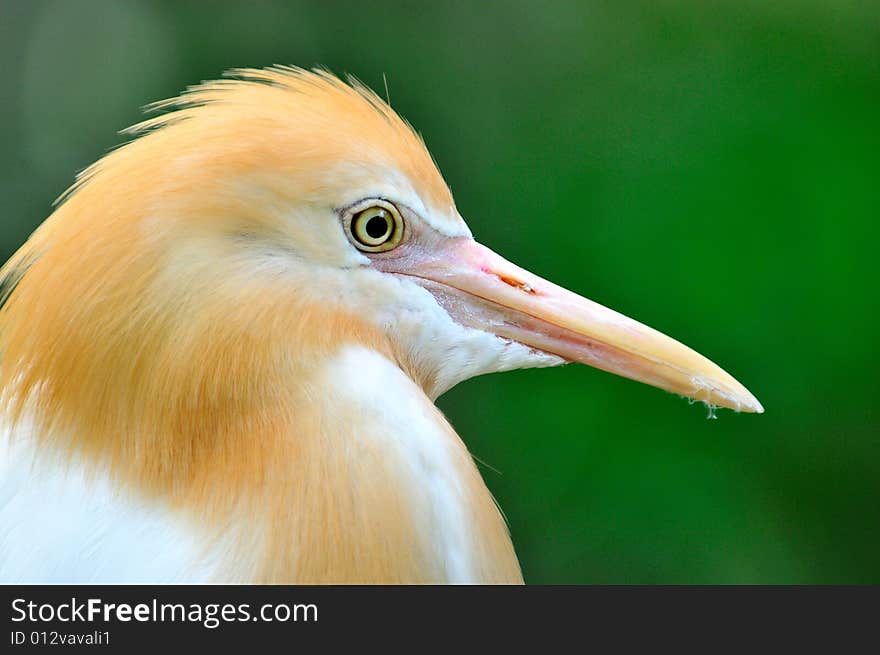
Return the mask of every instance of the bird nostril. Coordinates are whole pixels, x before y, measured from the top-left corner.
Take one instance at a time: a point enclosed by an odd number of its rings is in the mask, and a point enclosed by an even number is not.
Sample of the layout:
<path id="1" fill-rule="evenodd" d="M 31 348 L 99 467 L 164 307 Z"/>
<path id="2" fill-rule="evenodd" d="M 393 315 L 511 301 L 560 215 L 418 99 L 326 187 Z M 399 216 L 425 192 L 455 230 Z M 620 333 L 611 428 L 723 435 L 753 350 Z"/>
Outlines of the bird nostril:
<path id="1" fill-rule="evenodd" d="M 501 281 L 508 285 L 519 289 L 531 295 L 535 295 L 537 292 L 530 286 L 526 283 L 515 278 L 501 275 L 496 275 Z"/>

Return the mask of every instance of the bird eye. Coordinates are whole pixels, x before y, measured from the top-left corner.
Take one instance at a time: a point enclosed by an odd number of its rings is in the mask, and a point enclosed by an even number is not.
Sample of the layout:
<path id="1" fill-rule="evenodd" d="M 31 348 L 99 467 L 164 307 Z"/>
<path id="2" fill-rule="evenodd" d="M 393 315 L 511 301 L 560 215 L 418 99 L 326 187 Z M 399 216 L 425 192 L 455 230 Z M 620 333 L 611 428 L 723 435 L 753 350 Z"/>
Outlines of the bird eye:
<path id="1" fill-rule="evenodd" d="M 381 252 L 390 250 L 399 244 L 403 236 L 404 226 L 401 216 L 393 206 L 375 205 L 361 211 L 354 215 L 351 221 L 350 231 L 356 246 L 361 250 L 368 252 Z"/>

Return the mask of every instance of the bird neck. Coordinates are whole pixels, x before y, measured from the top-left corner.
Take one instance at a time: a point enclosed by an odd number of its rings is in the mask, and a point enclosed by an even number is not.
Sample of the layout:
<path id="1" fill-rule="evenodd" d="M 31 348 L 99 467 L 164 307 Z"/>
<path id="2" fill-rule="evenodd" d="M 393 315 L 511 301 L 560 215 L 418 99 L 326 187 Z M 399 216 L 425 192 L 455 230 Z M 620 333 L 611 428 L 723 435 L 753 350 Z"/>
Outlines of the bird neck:
<path id="1" fill-rule="evenodd" d="M 288 498 L 275 497 L 272 568 L 266 577 L 273 580 L 292 570 L 298 579 L 319 582 L 339 581 L 428 583 L 451 582 L 522 582 L 521 574 L 505 523 L 463 443 L 426 395 L 394 362 L 375 350 L 351 344 L 329 357 L 313 380 L 314 400 L 308 426 L 300 425 L 291 442 L 301 454 L 284 459 L 285 468 L 290 464 Z M 310 549 L 290 548 L 290 543 L 312 545 Z"/>
<path id="2" fill-rule="evenodd" d="M 169 510 L 201 533 L 207 559 L 218 562 L 216 580 L 273 583 L 517 583 L 523 581 L 505 522 L 463 443 L 421 388 L 396 362 L 389 350 L 354 323 L 314 315 L 317 328 L 296 340 L 299 352 L 275 351 L 248 339 L 245 332 L 208 341 L 219 348 L 194 360 L 189 351 L 159 352 L 136 362 L 155 371 L 93 365 L 112 356 L 77 340 L 75 345 L 95 358 L 37 360 L 39 376 L 21 397 L 32 401 L 5 409 L 13 420 L 33 421 L 37 447 L 47 454 L 74 453 L 83 467 L 108 471 L 112 479 L 152 505 Z M 164 388 L 144 387 L 140 379 L 161 380 L 164 371 Z M 300 313 L 298 326 L 310 323 L 309 315 Z M 228 315 L 223 329 L 229 330 L 237 321 Z M 337 334 L 327 326 L 349 325 Z M 132 362 L 117 352 L 116 363 Z"/>

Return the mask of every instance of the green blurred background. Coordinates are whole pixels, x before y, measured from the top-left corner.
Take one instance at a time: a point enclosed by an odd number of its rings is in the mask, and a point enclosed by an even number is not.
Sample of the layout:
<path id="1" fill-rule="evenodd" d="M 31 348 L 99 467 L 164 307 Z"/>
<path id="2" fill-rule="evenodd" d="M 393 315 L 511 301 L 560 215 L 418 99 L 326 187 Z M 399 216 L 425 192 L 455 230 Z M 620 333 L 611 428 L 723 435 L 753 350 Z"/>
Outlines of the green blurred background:
<path id="1" fill-rule="evenodd" d="M 285 63 L 350 72 L 382 92 L 386 75 L 392 104 L 423 133 L 476 236 L 515 262 L 676 337 L 719 362 L 755 392 L 768 410 L 763 417 L 720 411 L 718 420 L 707 420 L 704 407 L 586 367 L 523 371 L 474 379 L 449 392 L 439 403 L 472 449 L 509 520 L 526 579 L 530 583 L 880 583 L 880 436 L 877 407 L 877 222 L 880 217 L 880 3 L 774 0 L 598 2 L 348 2 L 4 1 L 0 12 L 0 250 L 5 260 L 50 211 L 50 203 L 83 168 L 120 140 L 114 132 L 139 120 L 139 107 L 232 67 Z"/>

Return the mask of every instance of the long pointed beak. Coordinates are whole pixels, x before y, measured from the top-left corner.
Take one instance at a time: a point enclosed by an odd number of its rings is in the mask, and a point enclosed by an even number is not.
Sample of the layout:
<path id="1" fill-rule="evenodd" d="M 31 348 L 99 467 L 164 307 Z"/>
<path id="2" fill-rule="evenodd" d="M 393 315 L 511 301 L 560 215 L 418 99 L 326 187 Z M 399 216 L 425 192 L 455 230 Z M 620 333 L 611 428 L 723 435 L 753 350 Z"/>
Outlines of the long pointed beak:
<path id="1" fill-rule="evenodd" d="M 457 321 L 471 327 L 485 330 L 570 361 L 583 363 L 693 399 L 739 411 L 763 413 L 763 406 L 747 389 L 717 365 L 674 339 L 608 308 L 573 293 L 518 267 L 472 239 L 463 237 L 447 239 L 430 253 L 422 251 L 413 257 L 385 260 L 379 267 L 390 272 L 411 276 L 428 289 Z"/>

